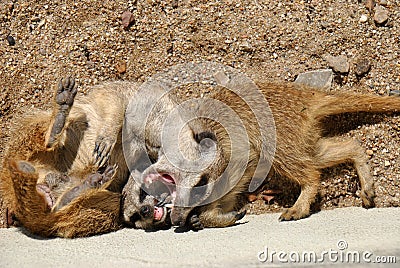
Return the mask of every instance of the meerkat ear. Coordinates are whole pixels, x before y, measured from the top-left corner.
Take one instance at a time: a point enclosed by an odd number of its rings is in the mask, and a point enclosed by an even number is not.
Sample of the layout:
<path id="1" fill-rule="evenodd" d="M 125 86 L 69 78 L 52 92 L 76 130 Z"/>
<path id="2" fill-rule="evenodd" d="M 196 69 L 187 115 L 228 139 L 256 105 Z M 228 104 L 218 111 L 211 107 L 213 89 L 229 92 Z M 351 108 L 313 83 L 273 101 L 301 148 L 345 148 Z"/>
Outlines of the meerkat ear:
<path id="1" fill-rule="evenodd" d="M 36 171 L 36 170 L 33 165 L 28 162 L 24 161 L 19 161 L 12 159 L 10 160 L 9 161 L 9 166 L 11 171 L 14 172 L 30 174 L 34 174 Z"/>

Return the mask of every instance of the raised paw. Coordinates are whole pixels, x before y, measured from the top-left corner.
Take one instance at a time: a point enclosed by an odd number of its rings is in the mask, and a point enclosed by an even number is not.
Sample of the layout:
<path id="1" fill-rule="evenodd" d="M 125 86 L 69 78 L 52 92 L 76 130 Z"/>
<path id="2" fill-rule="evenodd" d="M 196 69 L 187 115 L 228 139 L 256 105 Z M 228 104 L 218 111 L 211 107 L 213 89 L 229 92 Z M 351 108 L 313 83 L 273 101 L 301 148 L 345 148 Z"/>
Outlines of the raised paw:
<path id="1" fill-rule="evenodd" d="M 190 227 L 193 231 L 198 231 L 204 229 L 204 227 L 199 218 L 197 214 L 193 214 L 189 219 L 189 223 Z"/>
<path id="2" fill-rule="evenodd" d="M 299 210 L 293 207 L 287 209 L 280 215 L 279 220 L 280 221 L 286 221 L 297 220 L 308 217 L 310 215 L 309 211 Z"/>
<path id="3" fill-rule="evenodd" d="M 58 86 L 55 98 L 56 103 L 61 106 L 66 105 L 69 107 L 72 106 L 75 97 L 77 93 L 77 87 L 75 82 L 75 78 L 68 77 L 64 79 L 61 79 L 59 83 L 58 82 Z"/>
<path id="4" fill-rule="evenodd" d="M 100 137 L 102 136 L 98 137 L 95 143 L 95 148 L 93 152 L 93 154 L 95 157 L 95 164 L 99 167 L 101 167 L 105 165 L 109 159 L 110 158 L 110 154 L 114 146 L 116 141 L 112 138 L 106 137 Z"/>
<path id="5" fill-rule="evenodd" d="M 91 189 L 92 188 L 96 188 L 111 180 L 113 177 L 117 169 L 117 167 L 115 166 L 107 166 L 105 170 L 102 173 L 98 172 L 88 175 L 88 176 L 85 181 L 85 183 L 89 185 Z"/>

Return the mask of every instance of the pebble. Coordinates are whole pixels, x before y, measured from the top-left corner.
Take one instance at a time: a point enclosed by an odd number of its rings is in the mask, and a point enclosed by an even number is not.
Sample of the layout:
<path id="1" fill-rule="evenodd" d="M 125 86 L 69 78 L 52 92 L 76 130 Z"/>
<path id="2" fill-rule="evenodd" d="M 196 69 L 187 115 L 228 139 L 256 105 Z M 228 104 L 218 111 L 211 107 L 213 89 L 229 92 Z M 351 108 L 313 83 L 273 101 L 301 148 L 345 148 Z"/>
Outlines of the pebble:
<path id="1" fill-rule="evenodd" d="M 322 70 L 318 70 L 302 73 L 298 75 L 295 81 L 295 83 L 304 85 L 318 89 L 329 91 L 332 85 L 333 73 L 331 69 L 320 69 Z"/>
<path id="2" fill-rule="evenodd" d="M 115 65 L 117 66 L 115 66 L 118 73 L 121 74 L 125 73 L 127 69 L 127 65 L 125 61 L 120 61 L 120 62 Z"/>
<path id="3" fill-rule="evenodd" d="M 362 14 L 359 20 L 359 21 L 363 23 L 368 21 L 368 16 L 364 14 Z"/>
<path id="4" fill-rule="evenodd" d="M 124 11 L 121 17 L 122 19 L 122 24 L 125 29 L 126 29 L 134 22 L 134 18 L 133 14 L 129 11 L 125 11 L 125 13 Z"/>
<path id="5" fill-rule="evenodd" d="M 392 90 L 389 92 L 389 96 L 394 96 L 399 97 L 400 95 L 400 90 Z"/>
<path id="6" fill-rule="evenodd" d="M 383 6 L 387 6 L 388 4 L 389 3 L 385 0 L 382 0 L 378 3 Z"/>
<path id="7" fill-rule="evenodd" d="M 246 41 L 242 42 L 239 46 L 240 50 L 246 52 L 250 53 L 253 52 L 254 48 Z"/>
<path id="8" fill-rule="evenodd" d="M 374 21 L 378 24 L 382 24 L 386 23 L 389 17 L 389 13 L 386 8 L 382 7 L 383 6 L 378 6 L 375 8 Z"/>
<path id="9" fill-rule="evenodd" d="M 10 35 L 8 35 L 7 38 L 7 40 L 10 46 L 14 46 L 15 44 L 16 43 L 14 38 Z"/>
<path id="10" fill-rule="evenodd" d="M 387 167 L 391 165 L 390 161 L 386 160 L 384 162 L 384 166 Z"/>
<path id="11" fill-rule="evenodd" d="M 367 155 L 371 156 L 375 153 L 374 152 L 373 150 L 366 150 Z"/>
<path id="12" fill-rule="evenodd" d="M 365 59 L 366 58 L 361 58 L 355 62 L 355 70 L 354 70 L 357 76 L 363 76 L 369 72 L 371 68 L 371 64 L 370 64 L 369 60 Z"/>
<path id="13" fill-rule="evenodd" d="M 325 60 L 327 61 L 330 68 L 332 68 L 334 72 L 345 74 L 349 72 L 350 66 L 346 56 L 342 55 L 336 56 L 337 57 L 328 54 L 328 55 L 325 56 Z"/>

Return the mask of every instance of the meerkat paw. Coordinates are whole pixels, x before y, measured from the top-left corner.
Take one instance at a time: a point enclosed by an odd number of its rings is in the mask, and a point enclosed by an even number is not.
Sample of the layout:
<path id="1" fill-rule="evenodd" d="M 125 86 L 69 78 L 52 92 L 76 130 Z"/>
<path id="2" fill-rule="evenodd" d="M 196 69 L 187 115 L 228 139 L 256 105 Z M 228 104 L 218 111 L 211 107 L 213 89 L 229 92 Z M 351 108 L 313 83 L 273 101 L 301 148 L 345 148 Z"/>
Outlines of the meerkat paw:
<path id="1" fill-rule="evenodd" d="M 55 98 L 57 104 L 61 106 L 66 105 L 69 107 L 71 107 L 74 101 L 74 99 L 77 93 L 77 87 L 75 81 L 75 79 L 71 77 L 67 77 L 67 78 L 60 80 L 57 90 Z"/>
<path id="2" fill-rule="evenodd" d="M 198 231 L 204 229 L 204 227 L 200 220 L 199 216 L 197 214 L 193 214 L 189 219 L 189 227 L 194 231 Z"/>
<path id="3" fill-rule="evenodd" d="M 304 210 L 298 209 L 294 207 L 292 207 L 287 209 L 280 215 L 279 220 L 280 221 L 286 221 L 297 220 L 308 217 L 310 214 L 309 210 Z"/>
<path id="4" fill-rule="evenodd" d="M 110 154 L 116 142 L 115 139 L 107 137 L 99 136 L 101 137 L 98 137 L 95 143 L 95 148 L 93 152 L 93 154 L 95 157 L 95 164 L 99 167 L 101 167 L 105 165 L 108 161 L 110 157 Z"/>
<path id="5" fill-rule="evenodd" d="M 199 217 L 201 222 L 204 227 L 226 227 L 234 225 L 237 221 L 241 220 L 246 214 L 246 210 L 245 210 L 238 211 L 233 211 L 225 213 L 217 212 L 219 213 L 213 213 L 213 211 L 206 212 L 200 215 Z"/>
<path id="6" fill-rule="evenodd" d="M 84 183 L 88 184 L 90 187 L 91 188 L 97 188 L 111 180 L 114 176 L 116 172 L 117 168 L 117 166 L 107 166 L 105 170 L 102 172 L 98 172 L 91 174 L 86 178 Z"/>
<path id="7" fill-rule="evenodd" d="M 374 200 L 375 194 L 374 190 L 371 188 L 369 189 L 365 189 L 361 191 L 362 206 L 365 208 L 371 208 L 375 206 Z"/>
<path id="8" fill-rule="evenodd" d="M 45 144 L 46 148 L 51 149 L 56 145 L 62 131 L 65 126 L 66 120 L 77 93 L 77 87 L 74 78 L 68 77 L 59 81 L 55 96 L 55 101 L 58 106 L 56 108 L 56 112 L 54 117 L 54 121 L 52 124 L 51 129 L 48 135 L 47 135 Z"/>

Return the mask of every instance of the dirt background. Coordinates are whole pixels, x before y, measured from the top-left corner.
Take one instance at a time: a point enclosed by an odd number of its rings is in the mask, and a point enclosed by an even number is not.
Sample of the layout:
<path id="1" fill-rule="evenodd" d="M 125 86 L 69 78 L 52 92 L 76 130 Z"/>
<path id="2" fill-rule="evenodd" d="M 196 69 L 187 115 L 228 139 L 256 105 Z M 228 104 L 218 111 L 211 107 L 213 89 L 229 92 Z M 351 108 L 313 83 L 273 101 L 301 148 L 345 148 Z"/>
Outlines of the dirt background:
<path id="1" fill-rule="evenodd" d="M 334 56 L 345 55 L 350 66 L 350 73 L 336 74 L 331 90 L 387 95 L 390 90 L 400 90 L 400 1 L 377 1 L 376 5 L 389 17 L 381 26 L 374 21 L 375 10 L 371 5 L 372 1 L 314 1 L 183 1 L 179 0 L 165 1 L 152 0 L 140 1 L 98 1 L 22 0 L 16 1 L 0 0 L 0 158 L 8 140 L 12 138 L 10 130 L 13 121 L 27 109 L 47 109 L 51 107 L 54 86 L 59 78 L 72 74 L 77 78 L 82 94 L 95 84 L 112 80 L 129 80 L 144 81 L 153 74 L 179 63 L 205 60 L 219 62 L 238 69 L 254 79 L 264 79 L 280 81 L 294 81 L 297 75 L 306 71 L 330 67 L 326 59 L 327 54 Z M 400 116 L 369 116 L 361 115 L 355 120 L 348 118 L 332 118 L 331 127 L 358 140 L 368 153 L 377 196 L 376 201 L 378 207 L 400 206 Z M 351 165 L 343 165 L 326 170 L 323 175 L 320 202 L 322 209 L 346 206 L 360 206 L 358 179 Z M 265 188 L 275 198 L 259 196 L 249 207 L 252 213 L 275 211 L 292 204 L 299 189 L 274 177 Z M 362 78 L 355 75 L 355 65 L 361 58 L 371 63 L 371 69 Z M 122 13 L 130 11 L 132 21 L 129 27 L 122 26 Z M 0 226 L 5 220 L 0 216 Z"/>

